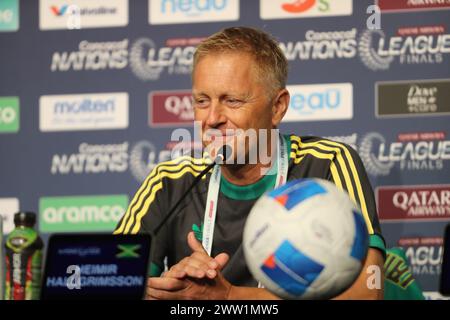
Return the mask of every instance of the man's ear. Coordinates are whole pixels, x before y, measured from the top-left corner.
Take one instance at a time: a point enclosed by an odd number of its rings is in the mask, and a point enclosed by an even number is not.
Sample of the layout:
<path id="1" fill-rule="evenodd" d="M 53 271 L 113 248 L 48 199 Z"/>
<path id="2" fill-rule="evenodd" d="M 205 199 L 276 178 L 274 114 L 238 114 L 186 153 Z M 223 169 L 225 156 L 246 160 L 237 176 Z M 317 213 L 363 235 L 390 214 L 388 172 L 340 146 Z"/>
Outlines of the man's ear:
<path id="1" fill-rule="evenodd" d="M 290 99 L 290 95 L 287 89 L 281 89 L 277 94 L 274 100 L 273 99 L 272 112 L 272 126 L 277 128 L 279 124 L 282 120 L 289 106 Z"/>

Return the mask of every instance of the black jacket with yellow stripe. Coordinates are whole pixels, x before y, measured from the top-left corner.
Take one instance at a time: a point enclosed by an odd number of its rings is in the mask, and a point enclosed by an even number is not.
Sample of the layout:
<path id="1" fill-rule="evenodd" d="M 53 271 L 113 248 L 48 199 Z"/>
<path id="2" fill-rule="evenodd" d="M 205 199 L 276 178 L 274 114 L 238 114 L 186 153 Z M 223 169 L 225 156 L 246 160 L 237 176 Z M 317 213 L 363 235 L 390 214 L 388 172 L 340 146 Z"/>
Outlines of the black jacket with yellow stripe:
<path id="1" fill-rule="evenodd" d="M 348 192 L 350 196 L 361 208 L 370 236 L 369 245 L 384 252 L 385 246 L 378 221 L 374 194 L 363 165 L 357 153 L 348 145 L 317 137 L 302 137 L 291 135 L 285 137 L 290 155 L 288 175 L 288 181 L 300 178 L 322 178 L 333 182 L 340 188 Z M 152 230 L 191 184 L 195 178 L 207 165 L 206 160 L 186 156 L 162 163 L 155 167 L 143 183 L 132 200 L 127 211 L 118 224 L 114 234 L 133 234 Z M 237 186 L 222 178 L 220 187 L 213 241 L 212 257 L 224 251 L 231 257 L 222 274 L 234 285 L 253 286 L 257 285 L 246 266 L 241 246 L 243 229 L 248 213 L 257 199 L 265 192 L 272 189 L 275 184 L 276 175 L 266 175 L 254 184 L 246 186 Z M 178 211 L 161 230 L 153 244 L 154 250 L 151 275 L 157 275 L 164 269 L 165 263 L 169 267 L 192 253 L 186 242 L 187 232 L 194 231 L 200 242 L 202 237 L 203 221 L 210 174 L 208 173 L 183 202 Z"/>

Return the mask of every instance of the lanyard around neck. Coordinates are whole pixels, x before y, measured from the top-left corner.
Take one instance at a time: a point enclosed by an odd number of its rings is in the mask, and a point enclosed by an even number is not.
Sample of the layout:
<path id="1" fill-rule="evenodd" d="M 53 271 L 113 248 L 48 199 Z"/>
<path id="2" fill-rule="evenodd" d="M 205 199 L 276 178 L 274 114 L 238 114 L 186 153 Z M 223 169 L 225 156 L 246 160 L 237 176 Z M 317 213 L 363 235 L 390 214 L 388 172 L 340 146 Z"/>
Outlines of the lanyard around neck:
<path id="1" fill-rule="evenodd" d="M 217 206 L 219 193 L 221 174 L 220 166 L 216 165 L 213 169 L 209 184 L 206 204 L 205 208 L 202 243 L 203 246 L 209 255 L 211 255 L 212 246 L 215 222 L 217 210 Z M 277 175 L 275 185 L 276 188 L 286 183 L 288 171 L 288 159 L 286 143 L 283 137 L 279 133 L 278 137 L 277 148 Z"/>

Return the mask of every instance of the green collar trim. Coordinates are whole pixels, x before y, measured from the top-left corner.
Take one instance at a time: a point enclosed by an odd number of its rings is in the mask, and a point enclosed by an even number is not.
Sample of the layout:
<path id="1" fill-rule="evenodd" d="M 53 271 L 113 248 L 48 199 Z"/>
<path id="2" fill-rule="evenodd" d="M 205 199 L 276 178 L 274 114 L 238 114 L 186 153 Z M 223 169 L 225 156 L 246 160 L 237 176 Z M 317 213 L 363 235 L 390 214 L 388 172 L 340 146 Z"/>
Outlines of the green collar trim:
<path id="1" fill-rule="evenodd" d="M 220 185 L 220 190 L 226 197 L 237 200 L 250 200 L 257 199 L 267 191 L 273 189 L 275 185 L 276 180 L 277 164 L 272 167 L 272 174 L 268 174 L 264 176 L 259 180 L 252 184 L 243 186 L 234 184 L 225 179 L 222 174 Z M 290 154 L 291 147 L 290 142 L 290 135 L 283 135 L 287 145 L 287 151 L 288 157 Z"/>

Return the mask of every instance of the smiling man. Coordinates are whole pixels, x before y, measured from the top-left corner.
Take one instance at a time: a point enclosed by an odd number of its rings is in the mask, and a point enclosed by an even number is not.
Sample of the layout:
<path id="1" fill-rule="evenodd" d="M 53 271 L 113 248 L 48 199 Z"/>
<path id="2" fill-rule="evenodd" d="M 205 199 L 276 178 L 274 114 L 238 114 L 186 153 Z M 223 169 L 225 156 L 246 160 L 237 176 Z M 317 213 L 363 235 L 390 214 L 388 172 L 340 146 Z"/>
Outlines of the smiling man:
<path id="1" fill-rule="evenodd" d="M 293 179 L 312 177 L 330 180 L 346 192 L 361 207 L 370 236 L 370 246 L 363 270 L 354 284 L 337 298 L 348 299 L 378 299 L 383 297 L 383 288 L 368 288 L 370 273 L 365 272 L 369 266 L 378 266 L 382 276 L 385 248 L 378 222 L 373 192 L 362 164 L 356 152 L 346 145 L 321 138 L 279 134 L 277 129 L 289 105 L 289 93 L 286 89 L 288 63 L 277 44 L 268 34 L 251 28 L 237 27 L 222 30 L 203 41 L 196 50 L 192 75 L 195 118 L 201 125 L 203 144 L 213 156 L 223 143 L 230 145 L 232 152 L 223 165 L 217 166 L 195 187 L 178 212 L 161 231 L 154 243 L 155 251 L 152 263 L 152 276 L 148 282 L 147 296 L 151 299 L 274 299 L 278 297 L 259 287 L 246 266 L 242 248 L 242 233 L 247 216 L 255 201 L 265 192 Z M 185 156 L 158 165 L 145 180 L 133 199 L 126 213 L 117 226 L 115 234 L 145 232 L 154 228 L 208 163 L 205 157 L 200 159 Z M 262 160 L 264 153 L 269 157 L 269 162 Z M 213 203 L 208 209 L 205 203 Z M 167 271 L 162 273 L 166 265 Z"/>

